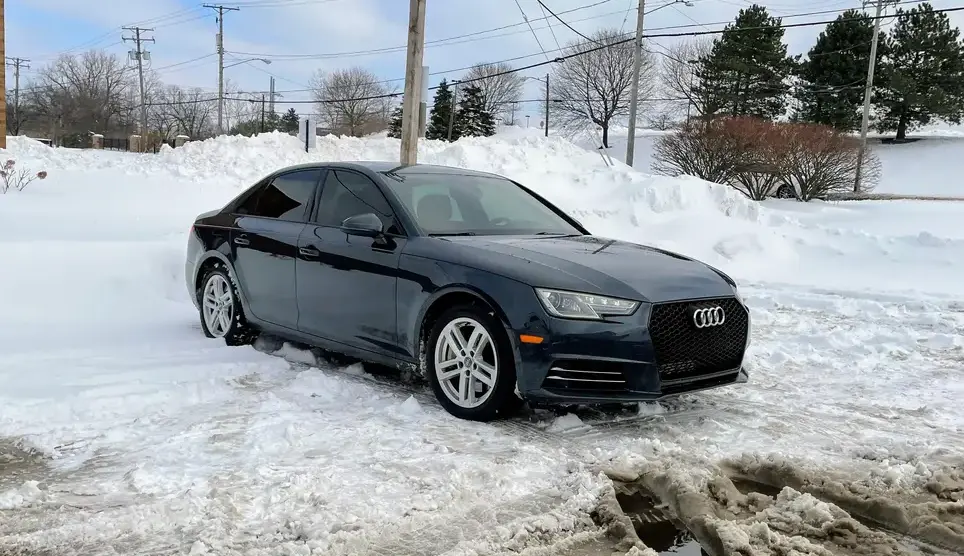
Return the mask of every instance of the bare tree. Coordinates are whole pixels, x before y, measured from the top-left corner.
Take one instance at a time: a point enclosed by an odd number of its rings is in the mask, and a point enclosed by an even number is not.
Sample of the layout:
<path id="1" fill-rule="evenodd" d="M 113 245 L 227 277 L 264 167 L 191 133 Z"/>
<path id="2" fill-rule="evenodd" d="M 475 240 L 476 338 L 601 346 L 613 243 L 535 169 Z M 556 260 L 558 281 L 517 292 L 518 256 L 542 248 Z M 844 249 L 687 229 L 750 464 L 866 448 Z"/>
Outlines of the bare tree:
<path id="1" fill-rule="evenodd" d="M 482 90 L 485 110 L 497 118 L 505 118 L 511 111 L 514 104 L 522 98 L 525 78 L 517 73 L 506 73 L 513 69 L 510 64 L 503 62 L 497 63 L 484 63 L 473 66 L 463 77 L 463 81 L 470 81 Z"/>
<path id="2" fill-rule="evenodd" d="M 386 129 L 388 125 L 388 117 L 392 98 L 385 96 L 395 93 L 397 89 L 391 89 L 373 73 L 359 66 L 327 73 L 319 71 L 312 80 L 311 84 L 318 111 L 322 120 L 334 133 L 360 136 Z"/>
<path id="3" fill-rule="evenodd" d="M 602 129 L 602 147 L 609 148 L 609 131 L 614 119 L 628 115 L 633 68 L 633 42 L 623 42 L 624 36 L 616 29 L 600 29 L 593 34 L 590 41 L 570 43 L 563 55 L 575 55 L 556 65 L 550 83 L 551 110 L 556 116 L 552 118 L 564 127 L 573 130 L 595 125 Z M 655 60 L 651 53 L 644 51 L 640 77 L 639 100 L 644 101 L 651 98 L 656 89 Z M 637 112 L 642 115 L 643 109 Z"/>
<path id="4" fill-rule="evenodd" d="M 29 100 L 41 114 L 55 120 L 66 134 L 85 135 L 90 131 L 105 133 L 113 131 L 117 132 L 130 130 L 131 91 L 134 87 L 134 74 L 117 55 L 102 51 L 92 50 L 80 55 L 65 54 L 39 70 L 38 78 L 30 90 Z"/>
<path id="5" fill-rule="evenodd" d="M 712 40 L 702 37 L 698 37 L 693 39 L 679 42 L 665 49 L 665 52 L 660 52 L 662 58 L 659 71 L 662 90 L 664 97 L 686 99 L 682 102 L 676 102 L 672 105 L 680 112 L 692 110 L 696 115 L 703 115 L 705 110 L 705 102 L 699 96 L 694 94 L 694 86 L 697 82 L 696 74 L 697 62 L 700 58 L 707 56 L 712 48 Z"/>
<path id="6" fill-rule="evenodd" d="M 190 89 L 184 89 L 175 85 L 170 85 L 163 90 L 157 104 L 154 108 L 159 118 L 169 121 L 172 132 L 186 135 L 192 139 L 205 138 L 213 134 L 217 108 L 217 102 L 211 93 L 198 88 Z"/>

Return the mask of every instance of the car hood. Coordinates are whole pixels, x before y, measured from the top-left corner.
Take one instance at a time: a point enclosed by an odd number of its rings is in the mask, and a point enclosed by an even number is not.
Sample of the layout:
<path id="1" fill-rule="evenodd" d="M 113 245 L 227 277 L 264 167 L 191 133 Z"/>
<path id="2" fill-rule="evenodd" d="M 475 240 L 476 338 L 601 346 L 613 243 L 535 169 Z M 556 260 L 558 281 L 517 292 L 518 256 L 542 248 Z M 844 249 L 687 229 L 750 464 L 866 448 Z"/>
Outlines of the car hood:
<path id="1" fill-rule="evenodd" d="M 536 263 L 540 268 L 526 267 L 526 281 L 537 287 L 565 288 L 620 297 L 629 297 L 655 303 L 679 299 L 733 296 L 733 285 L 720 273 L 708 265 L 678 254 L 648 246 L 593 236 L 472 236 L 446 238 L 457 244 L 515 258 L 526 263 Z"/>

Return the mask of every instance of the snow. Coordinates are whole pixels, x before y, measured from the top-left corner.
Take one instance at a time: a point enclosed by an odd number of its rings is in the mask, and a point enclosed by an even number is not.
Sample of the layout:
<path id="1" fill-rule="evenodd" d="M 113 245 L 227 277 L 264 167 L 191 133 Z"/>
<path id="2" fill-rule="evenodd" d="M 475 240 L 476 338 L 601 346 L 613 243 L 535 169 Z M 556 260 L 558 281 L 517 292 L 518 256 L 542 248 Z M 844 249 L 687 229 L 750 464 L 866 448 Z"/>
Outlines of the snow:
<path id="1" fill-rule="evenodd" d="M 594 520 L 618 473 L 658 494 L 701 540 L 752 554 L 849 554 L 832 540 L 847 532 L 877 554 L 893 554 L 894 535 L 853 522 L 851 515 L 872 518 L 890 530 L 963 551 L 964 382 L 959 374 L 964 362 L 964 202 L 896 201 L 803 204 L 775 200 L 756 205 L 728 188 L 691 178 L 672 179 L 639 173 L 559 138 L 514 129 L 495 138 L 421 143 L 419 160 L 498 172 L 532 186 L 599 233 L 676 250 L 719 267 L 739 280 L 754 321 L 747 384 L 612 413 L 580 410 L 557 416 L 540 412 L 494 424 L 467 423 L 447 416 L 425 388 L 371 375 L 360 365 L 342 369 L 287 341 L 234 349 L 204 338 L 183 284 L 185 236 L 196 214 L 219 206 L 266 173 L 283 165 L 313 160 L 395 159 L 399 142 L 384 138 L 319 138 L 317 148 L 306 154 L 295 139 L 279 134 L 200 141 L 154 155 L 60 149 L 9 137 L 9 152 L 22 166 L 50 172 L 47 179 L 0 200 L 0 551 L 75 553 L 298 554 L 436 553 L 441 554 L 576 554 L 579 544 L 599 541 L 602 529 Z M 921 184 L 947 184 L 956 179 L 953 163 L 934 157 Z M 739 494 L 732 485 L 744 477 L 775 487 L 777 495 Z M 653 554 L 628 530 L 627 553 Z"/>

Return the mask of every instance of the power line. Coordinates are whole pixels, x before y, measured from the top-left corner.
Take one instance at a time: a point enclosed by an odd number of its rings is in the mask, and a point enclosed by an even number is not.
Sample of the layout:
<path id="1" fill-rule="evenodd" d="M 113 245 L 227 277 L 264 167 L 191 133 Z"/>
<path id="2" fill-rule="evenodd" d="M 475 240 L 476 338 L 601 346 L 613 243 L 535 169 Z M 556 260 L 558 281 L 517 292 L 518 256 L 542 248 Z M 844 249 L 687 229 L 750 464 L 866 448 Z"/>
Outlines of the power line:
<path id="1" fill-rule="evenodd" d="M 783 24 L 777 26 L 757 27 L 748 27 L 672 33 L 660 33 L 642 34 L 643 39 L 696 36 L 718 35 L 725 32 L 732 33 L 739 33 L 776 28 L 780 29 L 810 27 L 840 22 L 888 19 L 899 17 L 896 13 L 891 15 L 871 16 L 864 15 L 854 18 L 841 18 L 830 20 Z M 583 49 L 545 61 L 538 62 L 476 78 L 460 79 L 463 84 L 520 72 L 564 61 L 593 52 L 633 42 L 635 38 L 631 38 L 614 40 L 602 45 Z M 398 97 L 403 93 L 389 93 L 381 95 L 351 99 L 344 99 L 324 101 L 308 100 L 297 100 L 287 101 L 286 104 L 294 104 L 343 102 L 353 100 L 369 100 Z M 799 14 L 784 17 L 799 17 L 819 14 L 844 12 L 850 9 L 842 10 L 829 10 Z M 964 10 L 964 6 L 933 10 L 934 13 L 950 13 Z M 534 56 L 540 54 L 532 54 L 491 63 L 492 64 L 509 62 Z M 208 102 L 213 99 L 201 99 L 193 102 Z M 692 25 L 676 26 L 670 28 L 692 27 Z M 435 90 L 440 86 L 432 86 L 428 90 Z M 469 66 L 460 70 L 469 69 L 473 66 Z M 433 75 L 446 72 L 434 72 Z M 731 22 L 721 22 L 727 25 Z M 461 71 L 457 69 L 448 71 Z"/>

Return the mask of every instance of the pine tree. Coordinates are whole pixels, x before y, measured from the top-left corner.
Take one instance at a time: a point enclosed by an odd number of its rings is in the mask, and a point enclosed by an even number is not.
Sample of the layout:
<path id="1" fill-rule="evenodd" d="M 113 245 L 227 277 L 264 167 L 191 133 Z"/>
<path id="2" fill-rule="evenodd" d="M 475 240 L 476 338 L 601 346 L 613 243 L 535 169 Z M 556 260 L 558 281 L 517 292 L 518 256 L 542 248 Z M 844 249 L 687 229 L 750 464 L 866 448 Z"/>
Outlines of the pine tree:
<path id="1" fill-rule="evenodd" d="M 481 88 L 475 85 L 469 85 L 464 90 L 464 95 L 460 101 L 456 114 L 456 126 L 460 137 L 473 136 L 491 136 L 495 134 L 495 123 L 493 115 L 485 110 L 485 104 Z"/>
<path id="2" fill-rule="evenodd" d="M 882 114 L 876 124 L 879 131 L 896 131 L 897 139 L 904 139 L 908 130 L 928 124 L 933 118 L 959 124 L 964 111 L 964 60 L 959 29 L 952 27 L 947 14 L 935 12 L 930 4 L 924 3 L 908 11 L 898 10 L 897 21 L 886 39 L 888 53 L 883 59 L 876 80 L 875 103 Z"/>
<path id="3" fill-rule="evenodd" d="M 438 87 L 435 95 L 429 123 L 426 132 L 426 138 L 431 139 L 446 140 L 448 136 L 449 121 L 452 110 L 454 93 L 449 87 L 447 81 L 443 79 Z M 455 126 L 453 126 L 452 141 L 457 140 L 458 136 L 456 132 Z"/>
<path id="4" fill-rule="evenodd" d="M 391 115 L 388 132 L 388 137 L 397 138 L 401 138 L 402 130 L 402 106 L 400 105 L 394 108 Z"/>
<path id="5" fill-rule="evenodd" d="M 279 130 L 288 133 L 294 133 L 298 131 L 300 120 L 295 108 L 290 108 L 281 117 L 279 121 Z"/>
<path id="6" fill-rule="evenodd" d="M 701 59 L 695 75 L 699 81 L 693 93 L 706 101 L 706 114 L 724 114 L 736 116 L 753 116 L 770 119 L 785 114 L 789 87 L 787 81 L 794 66 L 794 59 L 787 57 L 787 45 L 783 43 L 784 31 L 781 27 L 781 19 L 772 17 L 764 7 L 755 4 L 749 8 L 740 10 L 735 22 L 726 26 L 720 37 L 714 40 L 713 47 L 709 55 Z"/>
<path id="7" fill-rule="evenodd" d="M 843 131 L 851 131 L 859 128 L 864 92 L 863 81 L 869 61 L 873 27 L 870 17 L 856 10 L 848 10 L 842 14 L 822 32 L 808 54 L 808 59 L 801 63 L 798 74 L 802 82 L 797 88 L 795 97 L 799 105 L 795 120 L 829 125 Z M 877 57 L 878 63 L 884 53 L 885 48 L 878 48 Z"/>

